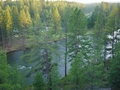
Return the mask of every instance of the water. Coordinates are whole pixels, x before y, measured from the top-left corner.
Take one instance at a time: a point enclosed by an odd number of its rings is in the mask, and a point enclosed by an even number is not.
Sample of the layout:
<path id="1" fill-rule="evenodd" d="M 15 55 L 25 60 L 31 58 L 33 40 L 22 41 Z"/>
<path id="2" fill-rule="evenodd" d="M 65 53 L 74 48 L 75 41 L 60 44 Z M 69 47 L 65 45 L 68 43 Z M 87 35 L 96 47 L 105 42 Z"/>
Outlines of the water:
<path id="1" fill-rule="evenodd" d="M 23 75 L 25 76 L 27 73 L 28 72 L 31 70 L 34 65 L 34 64 L 26 62 L 26 61 L 21 59 L 21 56 L 25 54 L 26 52 L 26 50 L 17 50 L 19 51 L 11 52 L 7 54 L 8 62 L 11 66 L 13 66 L 17 64 L 18 66 L 18 68 L 22 74 Z M 58 56 L 57 54 L 57 56 L 53 54 L 52 56 L 53 60 L 53 61 L 57 61 L 58 63 L 58 69 L 59 75 L 60 77 L 64 77 L 64 73 L 65 69 L 64 66 L 65 68 L 64 63 L 64 54 L 65 50 L 64 43 L 64 39 L 63 41 L 59 41 L 57 42 L 58 46 L 57 52 L 58 50 L 59 54 Z M 32 73 L 30 76 L 25 78 L 25 83 L 28 84 L 28 85 L 33 83 L 34 79 L 36 73 Z M 70 61 L 67 65 L 67 71 L 69 71 L 70 67 Z"/>
<path id="2" fill-rule="evenodd" d="M 7 54 L 7 59 L 8 63 L 12 66 L 17 65 L 18 66 L 17 69 L 21 72 L 24 77 L 26 73 L 27 72 L 31 69 L 31 66 L 28 66 L 30 65 L 23 60 L 21 60 L 21 56 L 25 54 L 25 51 L 23 50 L 18 50 L 20 51 L 11 52 Z M 25 83 L 28 84 L 32 84 L 32 83 L 34 79 L 32 78 L 34 78 L 32 74 L 31 77 L 26 77 L 25 79 Z"/>
<path id="3" fill-rule="evenodd" d="M 27 72 L 31 70 L 34 65 L 34 64 L 27 63 L 25 60 L 21 60 L 21 56 L 25 54 L 26 52 L 26 50 L 18 50 L 20 51 L 11 52 L 7 54 L 8 59 L 8 63 L 12 66 L 16 65 L 17 63 L 18 67 L 18 68 L 22 74 L 22 75 L 26 75 Z M 58 70 L 60 77 L 64 77 L 64 73 L 65 69 L 64 66 L 65 68 L 64 63 L 64 58 L 65 48 L 64 44 L 65 46 L 65 42 L 63 39 L 62 41 L 58 41 L 57 43 L 58 47 L 57 50 L 59 53 L 59 55 L 57 56 L 54 54 L 52 54 L 53 61 L 56 61 L 57 59 L 58 66 Z M 28 84 L 32 84 L 32 83 L 34 79 L 35 73 L 33 73 L 29 76 L 31 77 L 26 77 L 25 79 L 25 83 Z M 112 57 L 111 52 L 109 49 L 106 53 L 107 54 L 106 59 L 108 59 Z M 68 62 L 67 65 L 67 71 L 69 71 L 70 67 L 70 62 Z M 111 49 L 111 44 L 109 44 L 105 47 Z M 114 37 L 109 35 L 108 39 L 109 38 L 113 38 Z M 120 37 L 120 36 L 118 37 L 119 39 Z"/>

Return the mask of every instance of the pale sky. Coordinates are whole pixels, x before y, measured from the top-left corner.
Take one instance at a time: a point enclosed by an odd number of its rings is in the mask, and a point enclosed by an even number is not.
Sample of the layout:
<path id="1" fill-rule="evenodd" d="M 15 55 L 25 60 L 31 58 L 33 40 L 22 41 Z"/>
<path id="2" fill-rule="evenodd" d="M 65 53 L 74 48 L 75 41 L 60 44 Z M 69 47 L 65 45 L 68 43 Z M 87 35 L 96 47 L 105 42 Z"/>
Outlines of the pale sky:
<path id="1" fill-rule="evenodd" d="M 66 0 L 69 1 L 74 1 L 82 3 L 91 3 L 102 2 L 102 1 L 107 2 L 120 2 L 120 0 Z"/>
<path id="2" fill-rule="evenodd" d="M 71 1 L 83 3 L 95 3 L 104 1 L 105 2 L 120 2 L 120 0 L 65 0 L 66 1 Z M 53 1 L 57 1 L 55 0 L 50 0 Z M 63 1 L 64 1 L 64 0 L 63 0 Z"/>

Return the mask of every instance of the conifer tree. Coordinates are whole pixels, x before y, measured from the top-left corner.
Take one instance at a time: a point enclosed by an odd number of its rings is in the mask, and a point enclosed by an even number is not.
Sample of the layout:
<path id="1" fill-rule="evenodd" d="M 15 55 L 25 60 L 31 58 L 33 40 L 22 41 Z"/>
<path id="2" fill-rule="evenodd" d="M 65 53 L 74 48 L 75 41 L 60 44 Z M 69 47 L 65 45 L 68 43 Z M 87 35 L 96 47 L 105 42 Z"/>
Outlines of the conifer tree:
<path id="1" fill-rule="evenodd" d="M 26 24 L 27 20 L 25 11 L 24 10 L 23 8 L 21 11 L 20 9 L 19 20 L 19 24 L 20 32 L 22 36 L 22 44 L 24 48 L 25 45 L 25 29 L 27 28 Z"/>
<path id="2" fill-rule="evenodd" d="M 110 34 L 114 32 L 117 28 L 118 26 L 117 27 L 118 14 L 119 13 L 118 10 L 118 6 L 116 5 L 115 4 L 111 12 L 110 13 L 110 14 L 107 21 L 106 26 L 108 33 L 110 33 Z"/>
<path id="3" fill-rule="evenodd" d="M 0 30 L 2 43 L 2 46 L 5 47 L 5 30 L 3 26 L 4 26 L 3 22 L 4 24 L 3 15 L 3 11 L 0 7 Z M 3 29 L 4 29 L 4 30 L 3 31 Z"/>
<path id="4" fill-rule="evenodd" d="M 52 23 L 53 21 L 53 30 L 54 28 L 53 34 L 58 34 L 60 32 L 61 28 L 61 24 L 59 11 L 58 11 L 57 7 L 56 7 L 53 12 Z"/>
<path id="5" fill-rule="evenodd" d="M 12 21 L 11 10 L 9 6 L 6 6 L 5 16 L 6 28 L 7 32 L 10 33 L 12 28 Z"/>
<path id="6" fill-rule="evenodd" d="M 49 83 L 52 83 L 50 84 L 52 85 L 49 84 L 49 88 L 50 86 L 51 90 L 60 90 L 59 83 L 59 76 L 57 66 L 53 65 L 55 66 L 52 66 L 51 71 L 49 75 L 50 75 Z"/>
<path id="7" fill-rule="evenodd" d="M 79 90 L 84 88 L 85 82 L 86 84 L 85 80 L 84 75 L 85 77 L 85 70 L 84 72 L 85 68 L 85 63 L 83 61 L 83 56 L 81 52 L 79 52 L 74 60 L 72 64 L 72 69 L 71 67 L 70 72 L 71 78 L 70 76 L 70 81 L 73 86 L 72 88 L 75 90 Z"/>
<path id="8" fill-rule="evenodd" d="M 117 4 L 115 4 L 111 12 L 110 11 L 110 16 L 109 14 L 108 19 L 106 25 L 106 32 L 113 37 L 111 43 L 112 41 L 112 58 L 114 58 L 114 50 L 113 50 L 115 46 L 114 47 L 115 41 L 116 36 L 115 38 L 115 32 L 119 27 L 119 12 Z"/>
<path id="9" fill-rule="evenodd" d="M 32 23 L 31 17 L 29 11 L 28 12 L 28 7 L 25 7 L 26 20 L 26 26 L 29 27 Z"/>
<path id="10" fill-rule="evenodd" d="M 37 72 L 37 73 L 34 80 L 33 84 L 34 88 L 34 90 L 44 90 L 45 86 L 45 84 L 41 73 L 39 72 Z"/>
<path id="11" fill-rule="evenodd" d="M 0 6 L 3 10 L 4 6 L 4 0 L 1 0 L 0 2 Z"/>
<path id="12" fill-rule="evenodd" d="M 20 9 L 19 18 L 19 24 L 20 28 L 23 28 L 21 29 L 26 28 L 26 21 L 27 23 L 25 11 L 23 8 L 21 11 Z"/>
<path id="13" fill-rule="evenodd" d="M 17 6 L 13 6 L 12 9 L 12 17 L 13 23 L 13 27 L 15 30 L 18 29 L 19 25 L 19 14 Z"/>
<path id="14" fill-rule="evenodd" d="M 119 78 L 120 74 L 120 71 L 119 73 L 120 69 L 120 59 L 119 61 L 120 55 L 120 51 L 119 50 L 120 46 L 120 42 L 118 42 L 115 46 L 114 54 L 115 54 L 113 59 L 111 59 L 110 69 L 109 76 L 109 84 L 110 84 L 112 89 L 115 90 L 119 90 L 120 88 L 120 83 L 119 85 L 120 81 L 120 76 Z"/>
<path id="15" fill-rule="evenodd" d="M 104 60 L 104 56 L 101 55 L 104 53 L 104 51 L 105 51 L 103 47 L 104 47 L 103 45 L 104 45 L 104 40 L 105 40 L 105 29 L 104 28 L 105 25 L 104 25 L 104 19 L 103 18 L 104 16 L 103 16 L 103 13 L 101 12 L 99 13 L 99 15 L 97 16 L 97 19 L 95 23 L 95 26 L 94 26 L 94 35 L 93 35 L 93 38 L 95 43 L 94 45 L 94 49 L 96 50 L 96 54 L 98 58 L 97 59 L 98 61 L 101 61 Z M 103 50 L 102 49 L 103 49 Z M 104 51 L 103 51 L 104 50 Z"/>
<path id="16" fill-rule="evenodd" d="M 12 37 L 11 35 L 12 31 L 12 26 L 13 24 L 12 19 L 11 10 L 8 4 L 6 7 L 6 9 L 4 13 L 4 17 L 5 29 L 7 31 L 8 43 L 8 45 L 9 49 L 12 45 L 12 39 L 11 41 Z"/>
<path id="17" fill-rule="evenodd" d="M 98 13 L 99 15 L 100 7 L 98 6 L 96 6 L 91 16 L 91 17 L 88 18 L 88 28 L 90 28 L 90 29 L 94 27 L 95 23 L 95 22 L 97 19 Z"/>
<path id="18" fill-rule="evenodd" d="M 25 88 L 24 79 L 24 78 L 21 74 L 19 70 L 18 71 L 17 66 L 16 66 L 12 68 L 11 67 L 11 72 L 9 78 L 9 82 L 11 86 L 12 84 L 12 89 L 15 90 L 20 90 Z"/>
<path id="19" fill-rule="evenodd" d="M 12 87 L 9 83 L 8 81 L 10 73 L 10 66 L 11 65 L 7 64 L 7 57 L 5 52 L 1 50 L 3 49 L 0 48 L 0 90 L 13 90 L 11 89 Z"/>
<path id="20" fill-rule="evenodd" d="M 86 18 L 84 14 L 81 10 L 76 8 L 71 15 L 69 20 L 68 27 L 68 51 L 67 53 L 69 57 L 69 60 L 73 62 L 72 64 L 71 73 L 72 77 L 71 75 L 71 79 L 74 79 L 72 80 L 71 80 L 74 85 L 73 86 L 75 90 L 79 90 L 81 89 L 83 84 L 82 81 L 84 75 L 81 73 L 79 72 L 82 72 L 84 68 L 82 68 L 82 63 L 84 67 L 83 60 L 84 59 L 83 56 L 82 49 L 85 49 L 86 50 L 82 42 L 83 39 L 84 41 L 83 37 L 84 38 L 86 32 L 87 22 Z"/>
<path id="21" fill-rule="evenodd" d="M 80 42 L 80 37 L 85 35 L 86 31 L 86 29 L 87 23 L 86 18 L 83 12 L 80 10 L 76 8 L 71 15 L 69 20 L 68 27 L 68 37 L 69 41 L 68 44 L 69 46 L 68 47 L 69 51 L 68 49 L 68 54 L 70 56 L 71 60 L 75 60 L 74 59 L 76 56 L 79 51 L 80 53 L 80 46 L 79 48 Z M 69 53 L 73 53 L 71 54 L 69 54 Z"/>
<path id="22" fill-rule="evenodd" d="M 26 35 L 24 34 L 28 33 L 28 30 L 26 29 L 30 28 L 31 24 L 32 26 L 32 21 L 30 15 L 28 11 L 28 7 L 25 6 L 25 9 L 20 10 L 19 19 L 19 26 L 21 30 L 20 33 L 21 31 L 22 37 L 22 44 L 24 47 L 26 43 L 25 42 L 26 36 L 25 38 Z"/>

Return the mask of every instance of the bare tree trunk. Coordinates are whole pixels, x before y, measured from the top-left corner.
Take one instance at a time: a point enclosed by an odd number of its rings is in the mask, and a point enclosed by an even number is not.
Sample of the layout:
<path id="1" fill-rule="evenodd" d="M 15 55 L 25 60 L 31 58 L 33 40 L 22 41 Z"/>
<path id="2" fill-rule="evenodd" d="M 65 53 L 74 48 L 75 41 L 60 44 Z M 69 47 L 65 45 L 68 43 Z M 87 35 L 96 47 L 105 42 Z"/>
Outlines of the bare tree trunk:
<path id="1" fill-rule="evenodd" d="M 113 37 L 112 42 L 112 58 L 114 58 L 114 38 L 115 40 L 114 35 L 114 31 L 112 34 Z"/>
<path id="2" fill-rule="evenodd" d="M 104 66 L 106 69 L 106 40 L 104 40 Z"/>
<path id="3" fill-rule="evenodd" d="M 1 28 L 2 34 L 2 42 L 3 48 L 5 48 L 5 44 L 4 37 L 4 33 L 2 29 Z"/>
<path id="4" fill-rule="evenodd" d="M 10 32 L 8 35 L 8 48 L 11 48 L 12 46 L 11 34 Z"/>
<path id="5" fill-rule="evenodd" d="M 48 50 L 47 49 L 43 50 L 45 51 L 45 55 L 46 65 L 46 70 L 47 74 L 49 74 L 50 68 L 48 56 L 50 56 L 48 54 Z"/>
<path id="6" fill-rule="evenodd" d="M 67 30 L 66 28 L 66 33 L 65 46 L 65 78 L 67 75 Z"/>
<path id="7" fill-rule="evenodd" d="M 47 49 L 45 48 L 44 50 L 45 54 L 46 66 L 46 70 L 47 78 L 49 83 L 48 87 L 49 85 L 48 90 L 52 90 L 51 85 L 52 87 L 52 84 L 50 72 L 51 68 L 50 65 L 49 54 Z"/>

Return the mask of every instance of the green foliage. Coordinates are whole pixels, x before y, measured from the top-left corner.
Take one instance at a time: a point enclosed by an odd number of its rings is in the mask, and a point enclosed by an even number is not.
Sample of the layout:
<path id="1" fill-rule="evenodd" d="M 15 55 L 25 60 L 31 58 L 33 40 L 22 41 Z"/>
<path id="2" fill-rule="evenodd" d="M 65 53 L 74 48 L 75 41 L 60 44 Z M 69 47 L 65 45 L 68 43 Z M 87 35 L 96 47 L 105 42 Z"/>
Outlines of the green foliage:
<path id="1" fill-rule="evenodd" d="M 26 10 L 22 9 L 21 11 L 20 9 L 19 22 L 20 28 L 23 28 L 24 29 L 29 27 L 32 23 L 30 15 L 26 6 Z"/>
<path id="2" fill-rule="evenodd" d="M 9 82 L 12 86 L 12 90 L 20 90 L 24 89 L 25 85 L 24 82 L 24 78 L 18 70 L 17 67 L 13 67 L 13 69 L 11 71 L 9 78 Z"/>
<path id="3" fill-rule="evenodd" d="M 96 4 L 98 5 L 92 13 L 92 14 L 88 19 L 88 29 L 90 29 L 87 34 L 91 34 L 94 36 L 90 36 L 93 41 L 89 41 L 88 37 L 86 37 L 87 28 L 87 18 L 85 14 L 80 8 L 82 8 L 86 5 L 78 3 L 71 3 L 64 1 L 58 1 L 54 2 L 42 0 L 14 0 L 16 1 L 9 0 L 3 1 L 5 0 L 0 0 L 0 40 L 3 40 L 3 42 L 7 42 L 14 37 L 12 35 L 13 31 L 12 29 L 18 30 L 22 35 L 23 43 L 27 40 L 29 45 L 27 47 L 31 48 L 30 52 L 26 56 L 28 61 L 38 63 L 31 69 L 33 73 L 34 72 L 41 69 L 46 71 L 48 75 L 49 84 L 46 86 L 44 82 L 40 73 L 37 73 L 35 80 L 33 84 L 36 90 L 40 90 L 40 88 L 47 89 L 44 87 L 49 87 L 54 90 L 59 90 L 59 75 L 57 71 L 57 67 L 52 62 L 52 54 L 59 55 L 56 49 L 56 42 L 62 39 L 67 37 L 66 43 L 67 52 L 68 59 L 73 61 L 71 66 L 72 66 L 68 77 L 64 80 L 66 85 L 62 84 L 65 90 L 69 90 L 71 88 L 78 89 L 94 89 L 94 87 L 102 87 L 103 83 L 103 78 L 107 78 L 105 76 L 103 60 L 106 58 L 102 55 L 105 54 L 105 46 L 108 41 L 106 39 L 107 35 L 113 34 L 120 26 L 120 12 L 119 8 L 117 4 L 110 4 L 106 2 L 102 2 L 101 4 Z M 5 90 L 22 90 L 24 87 L 22 77 L 17 69 L 10 70 L 10 66 L 8 65 L 6 60 L 6 56 L 4 52 L 0 50 L 0 78 L 0 89 Z M 111 63 L 110 75 L 109 77 L 111 86 L 116 89 L 119 88 L 119 85 L 115 83 L 119 83 L 119 51 L 118 53 L 119 48 L 117 49 L 114 48 L 114 41 L 117 39 L 112 40 L 112 51 L 114 51 L 113 56 L 115 53 L 115 58 L 112 59 Z M 64 36 L 63 29 L 65 32 L 66 37 Z M 110 14 L 110 9 L 112 10 Z M 104 47 L 104 52 L 103 50 Z"/>
<path id="4" fill-rule="evenodd" d="M 115 4 L 108 18 L 106 25 L 107 32 L 111 34 L 112 33 L 118 28 L 118 24 L 117 23 L 119 19 L 117 18 L 119 17 L 118 14 L 119 13 L 118 10 L 118 6 L 116 5 Z"/>
<path id="5" fill-rule="evenodd" d="M 69 20 L 68 27 L 68 39 L 69 37 L 68 46 L 69 50 L 68 53 L 74 53 L 72 55 L 68 54 L 73 61 L 73 58 L 76 57 L 77 53 L 80 52 L 80 47 L 79 47 L 81 39 L 80 41 L 80 37 L 85 35 L 87 26 L 87 20 L 85 15 L 81 10 L 76 8 L 71 15 Z"/>
<path id="6" fill-rule="evenodd" d="M 95 22 L 97 19 L 97 17 L 100 11 L 99 6 L 96 6 L 92 14 L 88 19 L 88 28 L 90 28 L 90 29 L 94 27 L 95 23 Z"/>
<path id="7" fill-rule="evenodd" d="M 14 70 L 13 68 L 12 70 L 9 64 L 7 64 L 7 60 L 6 53 L 1 50 L 1 47 L 0 49 L 0 90 L 23 90 L 25 85 L 24 86 L 23 78 L 20 73 L 15 66 Z"/>
<path id="8" fill-rule="evenodd" d="M 0 47 L 0 90 L 11 90 L 11 86 L 8 81 L 8 80 L 10 73 L 10 66 L 11 65 L 7 64 L 7 57 L 5 51 L 4 53 Z"/>
<path id="9" fill-rule="evenodd" d="M 104 81 L 103 81 L 105 73 L 104 68 L 104 63 L 101 61 L 97 61 L 99 62 L 92 60 L 94 61 L 89 62 L 87 66 L 86 67 L 86 71 L 85 69 L 86 73 L 85 71 L 86 78 L 88 82 L 86 83 L 87 85 L 86 84 L 87 88 L 91 88 L 104 87 Z"/>
<path id="10" fill-rule="evenodd" d="M 50 79 L 49 83 L 49 87 L 53 90 L 60 90 L 59 83 L 59 76 L 57 66 L 53 66 L 49 75 L 50 75 L 50 77 L 49 81 Z M 51 82 L 51 86 L 50 84 Z"/>
<path id="11" fill-rule="evenodd" d="M 60 34 L 61 28 L 61 23 L 60 16 L 59 12 L 57 8 L 56 7 L 53 11 L 52 19 L 53 25 L 52 23 L 53 34 L 57 34 L 55 35 Z"/>
<path id="12" fill-rule="evenodd" d="M 79 35 L 84 35 L 86 31 L 87 27 L 86 28 L 87 23 L 87 19 L 85 15 L 80 9 L 76 8 L 71 15 L 69 21 L 68 26 L 68 30 L 70 31 L 68 31 L 71 35 L 72 33 L 72 37 L 73 36 L 75 37 Z M 77 33 L 76 34 L 76 32 L 77 32 Z M 75 36 L 74 36 L 74 35 L 75 35 Z"/>
<path id="13" fill-rule="evenodd" d="M 119 90 L 120 88 L 120 83 L 119 85 L 120 81 L 120 76 L 119 78 L 120 74 L 120 71 L 119 73 L 120 69 L 120 59 L 119 61 L 120 57 L 120 51 L 119 50 L 120 46 L 120 42 L 116 44 L 115 52 L 115 56 L 114 57 L 111 61 L 110 69 L 109 76 L 109 82 L 112 88 L 116 90 Z"/>
<path id="14" fill-rule="evenodd" d="M 83 57 L 82 53 L 78 53 L 75 59 L 72 63 L 72 67 L 70 71 L 70 76 L 71 74 L 70 80 L 74 90 L 79 90 L 83 88 L 84 86 L 85 88 L 85 81 L 84 74 L 85 76 L 84 72 L 85 74 L 85 70 L 84 66 L 85 68 L 85 63 L 83 61 Z M 82 72 L 82 73 L 81 74 L 81 72 Z"/>
<path id="15" fill-rule="evenodd" d="M 19 14 L 17 6 L 13 6 L 12 9 L 12 14 L 13 26 L 14 29 L 18 29 L 19 25 Z"/>
<path id="16" fill-rule="evenodd" d="M 0 84 L 0 90 L 13 90 L 11 85 L 9 84 Z"/>
<path id="17" fill-rule="evenodd" d="M 53 19 L 55 23 L 60 21 L 60 16 L 57 8 L 56 7 L 53 13 Z"/>
<path id="18" fill-rule="evenodd" d="M 101 7 L 103 11 L 108 12 L 110 9 L 110 4 L 107 2 L 101 2 Z"/>
<path id="19" fill-rule="evenodd" d="M 45 90 L 44 87 L 45 89 L 45 84 L 43 80 L 42 74 L 39 72 L 37 72 L 36 76 L 33 83 L 34 89 L 35 90 Z"/>
<path id="20" fill-rule="evenodd" d="M 10 31 L 11 33 L 12 27 L 13 22 L 12 21 L 11 10 L 9 6 L 10 5 L 6 6 L 6 11 L 5 9 L 4 15 L 5 27 L 9 35 Z"/>

